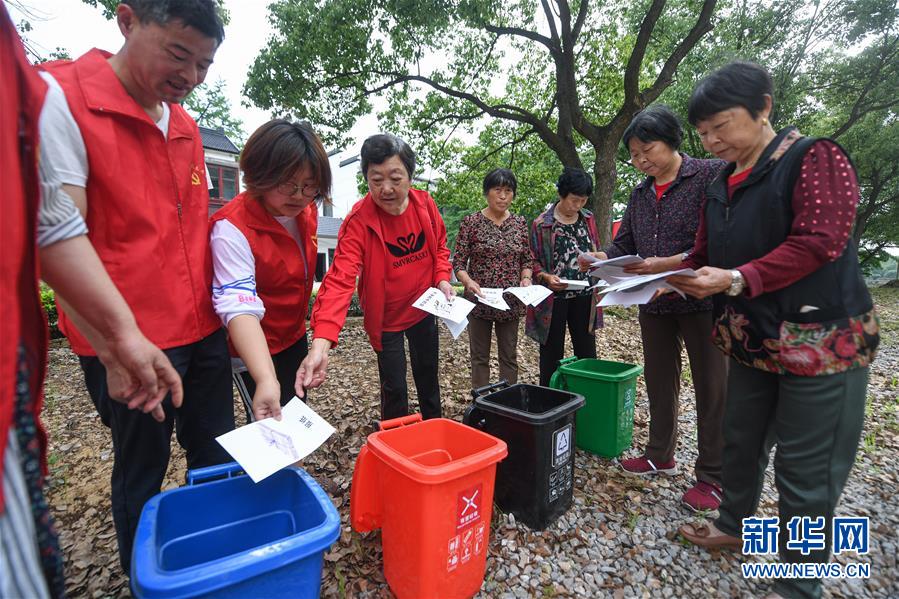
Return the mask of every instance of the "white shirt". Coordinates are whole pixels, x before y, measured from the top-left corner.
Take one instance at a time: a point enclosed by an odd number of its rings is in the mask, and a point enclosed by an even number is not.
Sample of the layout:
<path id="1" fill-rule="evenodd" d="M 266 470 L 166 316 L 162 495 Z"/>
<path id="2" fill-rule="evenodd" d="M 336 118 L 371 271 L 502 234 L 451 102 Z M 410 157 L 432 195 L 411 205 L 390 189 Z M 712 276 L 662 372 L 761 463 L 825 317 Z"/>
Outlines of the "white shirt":
<path id="1" fill-rule="evenodd" d="M 48 89 L 40 118 L 40 135 L 49 160 L 53 164 L 61 183 L 86 188 L 89 172 L 87 152 L 79 127 L 70 110 L 64 93 L 60 85 L 50 73 L 41 70 L 40 74 L 48 85 Z M 171 111 L 168 103 L 163 102 L 163 113 L 156 125 L 167 139 Z"/>
<path id="2" fill-rule="evenodd" d="M 213 261 L 213 292 L 212 296 L 214 309 L 226 327 L 231 319 L 240 314 L 252 314 L 261 320 L 264 316 L 265 308 L 262 300 L 257 294 L 255 270 L 255 258 L 246 237 L 237 227 L 227 220 L 223 219 L 214 223 L 210 238 Z M 295 217 L 274 217 L 288 231 L 302 252 L 304 251 Z"/>

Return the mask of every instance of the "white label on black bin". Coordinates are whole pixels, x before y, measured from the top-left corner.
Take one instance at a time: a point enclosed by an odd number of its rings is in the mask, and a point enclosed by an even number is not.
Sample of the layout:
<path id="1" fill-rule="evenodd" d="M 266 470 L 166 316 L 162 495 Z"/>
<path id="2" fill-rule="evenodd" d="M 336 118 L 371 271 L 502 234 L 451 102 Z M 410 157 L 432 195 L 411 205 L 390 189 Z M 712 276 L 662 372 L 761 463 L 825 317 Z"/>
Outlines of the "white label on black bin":
<path id="1" fill-rule="evenodd" d="M 565 463 L 570 459 L 572 450 L 573 439 L 571 423 L 553 433 L 552 444 L 553 448 L 552 463 L 552 468 L 556 468 Z"/>

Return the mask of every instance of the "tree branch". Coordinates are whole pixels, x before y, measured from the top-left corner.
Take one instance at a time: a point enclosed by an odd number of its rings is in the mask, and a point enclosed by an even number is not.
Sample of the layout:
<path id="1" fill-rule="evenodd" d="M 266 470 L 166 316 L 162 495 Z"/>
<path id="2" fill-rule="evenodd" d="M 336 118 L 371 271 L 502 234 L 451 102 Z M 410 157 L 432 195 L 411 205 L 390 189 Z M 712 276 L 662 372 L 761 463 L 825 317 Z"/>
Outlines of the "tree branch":
<path id="1" fill-rule="evenodd" d="M 634 47 L 627 62 L 624 75 L 624 91 L 625 105 L 637 98 L 640 70 L 652 32 L 666 4 L 666 0 L 653 0 L 652 4 L 646 14 L 640 26 Z"/>
<path id="2" fill-rule="evenodd" d="M 543 45 L 553 54 L 559 53 L 561 50 L 558 45 L 551 39 L 532 31 L 515 27 L 510 27 L 487 25 L 484 28 L 489 32 L 499 35 L 509 35 L 523 37 L 531 40 Z"/>
<path id="3" fill-rule="evenodd" d="M 561 47 L 559 35 L 555 22 L 555 15 L 549 5 L 548 0 L 541 0 L 541 4 L 543 8 L 548 24 L 553 42 Z"/>

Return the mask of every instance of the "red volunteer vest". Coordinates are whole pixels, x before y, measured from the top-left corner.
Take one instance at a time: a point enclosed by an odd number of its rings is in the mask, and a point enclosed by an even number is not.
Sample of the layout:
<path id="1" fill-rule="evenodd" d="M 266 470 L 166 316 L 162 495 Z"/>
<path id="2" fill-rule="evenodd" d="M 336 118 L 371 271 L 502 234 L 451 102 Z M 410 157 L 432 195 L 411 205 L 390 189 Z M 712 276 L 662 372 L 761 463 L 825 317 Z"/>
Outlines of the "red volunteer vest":
<path id="1" fill-rule="evenodd" d="M 42 385 L 46 366 L 47 330 L 45 318 L 40 306 L 36 254 L 36 234 L 39 191 L 37 167 L 38 153 L 38 120 L 47 87 L 28 62 L 18 35 L 8 15 L 5 4 L 0 4 L 0 89 L 0 195 L 3 199 L 0 233 L 3 248 L 0 252 L 0 286 L 12 300 L 12 310 L 0 320 L 0 486 L 3 479 L 3 456 L 14 414 L 16 398 L 15 392 L 18 370 L 18 347 L 22 345 L 29 368 L 29 386 L 32 402 L 29 408 L 38 424 L 38 433 L 43 455 L 46 449 L 46 435 L 38 419 L 42 402 Z M 0 515 L 4 512 L 3 492 L 0 488 Z M 42 464 L 46 474 L 46 463 L 42 454 Z"/>
<path id="2" fill-rule="evenodd" d="M 197 126 L 180 106 L 172 104 L 167 141 L 145 111 L 129 96 L 107 61 L 110 54 L 94 49 L 75 61 L 59 61 L 42 65 L 61 85 L 85 143 L 88 155 L 89 177 L 86 186 L 88 209 L 86 220 L 90 238 L 105 267 L 132 310 L 141 330 L 153 343 L 164 349 L 193 343 L 214 332 L 220 325 L 211 303 L 212 264 L 208 241 L 208 194 L 203 150 Z M 60 310 L 59 324 L 77 355 L 95 355 L 94 349 Z"/>
<path id="3" fill-rule="evenodd" d="M 281 224 L 265 210 L 261 203 L 244 192 L 240 194 L 213 215 L 212 222 L 227 220 L 241 231 L 248 241 L 255 260 L 257 293 L 266 308 L 261 324 L 270 353 L 274 355 L 296 343 L 306 332 L 305 321 L 314 280 L 317 250 L 317 205 L 313 202 L 296 218 L 306 258 L 306 264 L 294 239 Z M 237 355 L 232 345 L 232 354 Z"/>

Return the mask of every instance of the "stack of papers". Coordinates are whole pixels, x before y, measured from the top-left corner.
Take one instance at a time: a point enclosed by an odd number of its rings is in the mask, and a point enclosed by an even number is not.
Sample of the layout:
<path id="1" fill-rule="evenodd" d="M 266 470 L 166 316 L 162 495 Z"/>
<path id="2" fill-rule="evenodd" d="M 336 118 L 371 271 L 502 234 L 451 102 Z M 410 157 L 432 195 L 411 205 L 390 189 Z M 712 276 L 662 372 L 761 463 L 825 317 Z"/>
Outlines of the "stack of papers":
<path id="1" fill-rule="evenodd" d="M 334 428 L 302 401 L 295 397 L 282 408 L 282 417 L 280 421 L 270 418 L 251 423 L 216 438 L 218 442 L 240 465 L 253 481 L 257 483 L 278 471 L 308 456 L 335 432 Z"/>
<path id="2" fill-rule="evenodd" d="M 609 286 L 602 291 L 603 297 L 599 305 L 603 306 L 616 305 L 629 306 L 649 303 L 659 291 L 666 290 L 674 291 L 682 297 L 686 297 L 684 293 L 669 284 L 664 280 L 668 277 L 674 275 L 697 276 L 693 269 L 686 268 L 673 271 L 644 275 L 634 275 Z"/>
<path id="3" fill-rule="evenodd" d="M 467 316 L 476 305 L 462 297 L 457 296 L 447 300 L 443 292 L 433 287 L 428 289 L 413 303 L 414 307 L 435 315 L 446 325 L 455 340 L 468 325 Z"/>
<path id="4" fill-rule="evenodd" d="M 682 269 L 653 274 L 643 275 L 625 272 L 626 267 L 644 261 L 639 255 L 628 255 L 606 260 L 600 260 L 588 254 L 581 254 L 581 258 L 586 259 L 590 264 L 589 274 L 602 280 L 593 287 L 606 286 L 601 292 L 604 296 L 600 302 L 600 306 L 619 305 L 627 306 L 649 303 L 660 290 L 669 290 L 677 292 L 682 297 L 686 297 L 683 293 L 667 283 L 665 279 L 670 276 L 677 275 L 696 276 L 696 272 L 691 269 Z"/>

